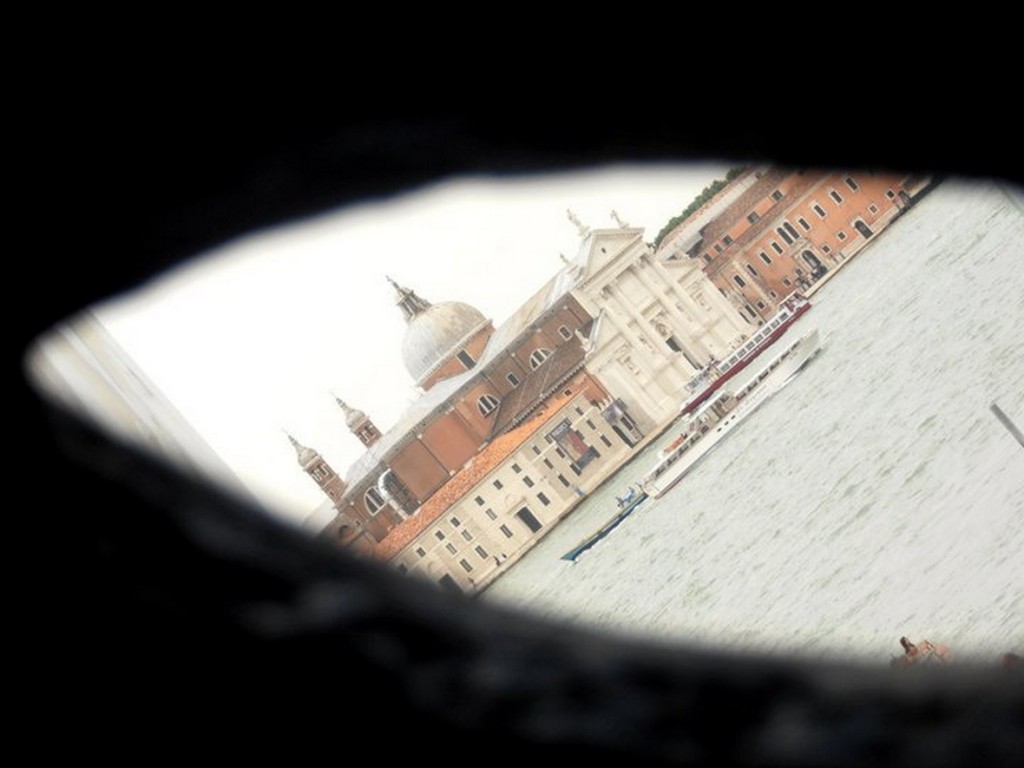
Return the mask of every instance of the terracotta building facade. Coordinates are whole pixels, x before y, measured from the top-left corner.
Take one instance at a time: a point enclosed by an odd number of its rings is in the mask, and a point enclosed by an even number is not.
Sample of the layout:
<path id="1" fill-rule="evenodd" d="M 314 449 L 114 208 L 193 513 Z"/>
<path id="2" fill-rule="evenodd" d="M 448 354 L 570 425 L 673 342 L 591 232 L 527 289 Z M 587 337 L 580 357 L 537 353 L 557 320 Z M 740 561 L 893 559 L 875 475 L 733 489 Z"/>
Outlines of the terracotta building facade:
<path id="1" fill-rule="evenodd" d="M 709 215 L 692 217 L 663 240 L 657 256 L 666 261 L 689 259 L 699 262 L 706 275 L 746 318 L 761 322 L 776 312 L 780 301 L 795 291 L 811 294 L 815 285 L 836 272 L 906 209 L 931 180 L 926 177 L 877 173 L 811 170 L 791 170 L 767 167 L 749 169 L 729 187 L 731 194 Z"/>

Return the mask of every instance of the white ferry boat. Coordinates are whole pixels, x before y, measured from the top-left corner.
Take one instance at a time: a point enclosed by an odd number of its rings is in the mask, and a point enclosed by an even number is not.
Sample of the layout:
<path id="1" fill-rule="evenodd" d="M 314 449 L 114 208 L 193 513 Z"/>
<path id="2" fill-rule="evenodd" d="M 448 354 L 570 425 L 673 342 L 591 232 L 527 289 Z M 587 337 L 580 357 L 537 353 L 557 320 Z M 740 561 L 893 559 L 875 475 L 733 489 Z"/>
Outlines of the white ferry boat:
<path id="1" fill-rule="evenodd" d="M 688 414 L 693 412 L 706 401 L 727 382 L 742 371 L 784 334 L 788 328 L 807 312 L 812 306 L 808 300 L 799 293 L 794 293 L 782 302 L 777 313 L 770 319 L 749 339 L 720 362 L 713 361 L 700 372 L 688 386 L 694 394 L 684 402 L 680 409 L 681 413 Z"/>
<path id="2" fill-rule="evenodd" d="M 724 389 L 688 417 L 682 430 L 659 454 L 654 466 L 640 481 L 641 488 L 649 497 L 658 498 L 669 490 L 724 438 L 733 428 L 791 380 L 820 350 L 819 331 L 813 330 L 791 343 L 782 345 L 777 353 L 766 357 L 763 363 L 749 367 L 746 376 L 736 377 L 729 389 Z"/>

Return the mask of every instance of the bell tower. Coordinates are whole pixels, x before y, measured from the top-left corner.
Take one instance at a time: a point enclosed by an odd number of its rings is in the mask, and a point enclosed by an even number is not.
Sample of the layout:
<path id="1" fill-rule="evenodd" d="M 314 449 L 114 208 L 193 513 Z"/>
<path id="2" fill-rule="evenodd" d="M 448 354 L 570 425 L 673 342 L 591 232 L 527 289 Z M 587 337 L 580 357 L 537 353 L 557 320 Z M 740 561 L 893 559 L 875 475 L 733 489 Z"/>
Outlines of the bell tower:
<path id="1" fill-rule="evenodd" d="M 345 490 L 345 482 L 316 451 L 299 443 L 292 435 L 285 432 L 296 452 L 299 465 L 314 481 L 335 505 L 341 500 Z"/>
<path id="2" fill-rule="evenodd" d="M 352 408 L 335 395 L 335 400 L 344 413 L 347 427 L 360 441 L 365 447 L 370 447 L 380 439 L 381 434 L 369 417 L 361 410 Z"/>

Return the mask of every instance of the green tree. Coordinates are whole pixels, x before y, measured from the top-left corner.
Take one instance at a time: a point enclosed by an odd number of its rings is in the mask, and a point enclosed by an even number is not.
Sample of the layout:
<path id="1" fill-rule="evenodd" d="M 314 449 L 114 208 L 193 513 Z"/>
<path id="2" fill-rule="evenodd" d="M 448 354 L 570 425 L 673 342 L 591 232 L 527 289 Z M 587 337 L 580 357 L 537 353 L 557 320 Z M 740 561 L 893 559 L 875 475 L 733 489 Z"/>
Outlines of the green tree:
<path id="1" fill-rule="evenodd" d="M 726 174 L 725 179 L 717 179 L 702 190 L 680 214 L 670 219 L 666 225 L 659 232 L 653 244 L 654 249 L 660 246 L 661 242 L 671 231 L 699 209 L 730 182 L 747 169 L 743 166 L 731 168 Z"/>

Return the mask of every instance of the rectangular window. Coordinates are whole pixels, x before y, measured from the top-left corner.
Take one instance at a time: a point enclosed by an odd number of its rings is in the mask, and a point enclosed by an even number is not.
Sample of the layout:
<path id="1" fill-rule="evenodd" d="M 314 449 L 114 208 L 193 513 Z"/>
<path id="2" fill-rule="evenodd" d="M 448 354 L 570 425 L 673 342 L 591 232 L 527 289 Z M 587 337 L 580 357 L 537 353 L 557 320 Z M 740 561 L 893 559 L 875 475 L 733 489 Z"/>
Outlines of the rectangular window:
<path id="1" fill-rule="evenodd" d="M 869 210 L 872 214 L 876 214 L 878 211 L 878 206 L 874 204 L 870 204 L 869 206 Z"/>
<path id="2" fill-rule="evenodd" d="M 791 245 L 794 241 L 793 239 L 784 227 L 779 227 L 775 230 L 779 235 L 787 244 Z"/>
<path id="3" fill-rule="evenodd" d="M 751 212 L 747 217 L 748 223 L 754 223 L 760 219 L 759 215 L 755 212 Z"/>
<path id="4" fill-rule="evenodd" d="M 455 554 L 457 554 L 457 549 L 453 543 L 449 542 L 446 546 L 447 551 L 454 555 Z"/>
<path id="5" fill-rule="evenodd" d="M 566 340 L 570 339 L 572 336 L 572 332 L 565 326 L 563 325 L 559 327 L 558 331 L 562 338 Z"/>
<path id="6" fill-rule="evenodd" d="M 846 235 L 844 231 L 839 231 L 835 234 L 840 241 L 844 241 L 846 239 Z"/>
<path id="7" fill-rule="evenodd" d="M 460 561 L 460 565 L 464 568 L 465 571 L 470 572 L 473 570 L 472 567 L 467 560 L 463 559 Z"/>
<path id="8" fill-rule="evenodd" d="M 591 419 L 586 419 L 585 424 L 586 422 L 587 426 L 592 430 L 595 430 L 596 428 L 594 424 Z"/>
<path id="9" fill-rule="evenodd" d="M 832 189 L 829 193 L 830 197 L 838 204 L 840 204 L 843 202 L 843 198 L 841 196 L 836 190 Z"/>
<path id="10" fill-rule="evenodd" d="M 724 250 L 722 245 L 720 243 L 716 243 L 715 245 L 714 243 L 714 248 L 718 254 L 721 254 Z"/>
<path id="11" fill-rule="evenodd" d="M 455 527 L 457 527 L 461 524 L 460 520 L 456 517 L 451 517 L 450 520 L 451 524 Z"/>
<path id="12" fill-rule="evenodd" d="M 565 458 L 565 454 L 562 450 L 561 448 L 556 448 L 556 454 L 560 457 L 564 459 Z"/>
<path id="13" fill-rule="evenodd" d="M 503 486 L 502 482 L 497 479 L 493 481 L 493 487 L 496 489 L 500 490 Z"/>
<path id="14" fill-rule="evenodd" d="M 483 506 L 485 503 L 484 499 L 480 496 L 476 496 L 478 497 L 475 497 L 475 501 L 479 506 Z"/>
<path id="15" fill-rule="evenodd" d="M 804 217 L 798 217 L 798 222 L 801 227 L 805 230 L 809 231 L 811 229 L 811 225 L 808 222 Z"/>
<path id="16" fill-rule="evenodd" d="M 456 354 L 458 358 L 468 370 L 475 366 L 475 361 L 470 354 L 463 350 Z"/>
<path id="17" fill-rule="evenodd" d="M 726 246 L 730 245 L 734 241 L 733 240 L 730 235 L 725 235 L 723 238 L 723 244 Z"/>
<path id="18" fill-rule="evenodd" d="M 826 212 L 819 204 L 815 203 L 812 207 L 814 211 L 820 218 L 824 219 L 826 216 Z"/>
<path id="19" fill-rule="evenodd" d="M 550 469 L 553 469 L 553 463 L 547 458 L 545 458 L 544 461 L 545 466 Z"/>
<path id="20" fill-rule="evenodd" d="M 461 532 L 462 537 L 467 541 L 472 541 L 473 537 L 469 530 L 464 529 Z"/>
<path id="21" fill-rule="evenodd" d="M 542 504 L 546 506 L 550 504 L 550 501 L 546 495 L 542 492 L 537 494 L 537 498 L 541 501 Z"/>
<path id="22" fill-rule="evenodd" d="M 778 188 L 771 193 L 771 196 L 774 201 L 778 201 L 782 199 L 783 193 Z"/>
<path id="23" fill-rule="evenodd" d="M 533 487 L 534 483 L 530 477 L 524 475 L 523 480 L 524 484 L 528 487 Z"/>
<path id="24" fill-rule="evenodd" d="M 764 308 L 765 310 L 765 306 L 764 302 L 760 301 L 758 301 L 757 304 L 758 308 L 763 310 Z"/>
<path id="25" fill-rule="evenodd" d="M 407 568 L 404 564 L 399 564 L 398 569 L 399 573 L 403 574 L 407 573 L 408 569 Z"/>
<path id="26" fill-rule="evenodd" d="M 416 553 L 420 558 L 425 557 L 426 553 L 426 551 L 421 547 L 420 547 L 416 549 Z"/>
<path id="27" fill-rule="evenodd" d="M 895 193 L 892 189 L 888 189 L 885 194 L 887 198 L 892 199 L 896 198 L 895 197 Z"/>
<path id="28" fill-rule="evenodd" d="M 607 447 L 611 447 L 611 443 L 609 439 L 603 434 L 602 435 L 601 433 L 600 438 L 602 441 L 606 446 Z"/>
<path id="29" fill-rule="evenodd" d="M 541 454 L 541 448 L 536 445 L 532 445 L 532 449 L 536 456 Z"/>
<path id="30" fill-rule="evenodd" d="M 443 540 L 445 539 L 445 535 L 442 531 L 438 530 L 436 531 L 435 532 L 435 537 L 439 540 Z"/>
<path id="31" fill-rule="evenodd" d="M 740 287 L 745 287 L 745 282 L 739 275 L 735 275 L 733 278 L 736 284 Z"/>
<path id="32" fill-rule="evenodd" d="M 711 263 L 712 259 L 712 258 L 709 253 L 704 253 L 703 257 L 706 263 Z"/>
<path id="33" fill-rule="evenodd" d="M 788 278 L 783 278 L 783 283 L 787 286 L 791 286 L 792 283 L 791 282 Z"/>
<path id="34" fill-rule="evenodd" d="M 570 484 L 568 480 L 566 479 L 564 475 L 560 474 L 558 476 L 558 480 L 564 485 L 562 486 L 568 487 Z"/>
<path id="35" fill-rule="evenodd" d="M 771 243 L 772 248 L 779 254 L 783 254 L 783 249 L 777 242 L 773 240 Z"/>
<path id="36" fill-rule="evenodd" d="M 501 532 L 508 538 L 510 538 L 513 536 L 513 532 L 509 529 L 507 525 L 502 524 L 500 527 Z"/>
<path id="37" fill-rule="evenodd" d="M 762 261 L 766 264 L 770 265 L 772 262 L 771 258 L 763 251 L 758 254 Z"/>
<path id="38" fill-rule="evenodd" d="M 759 274 L 756 271 L 750 264 L 745 264 L 746 268 L 751 275 L 755 277 Z"/>
<path id="39" fill-rule="evenodd" d="M 520 473 L 521 471 L 521 467 L 517 464 L 519 463 L 514 463 L 511 468 L 516 473 Z"/>
<path id="40" fill-rule="evenodd" d="M 822 247 L 822 251 L 826 254 L 830 253 L 831 252 L 831 248 L 827 245 L 823 245 Z"/>
<path id="41" fill-rule="evenodd" d="M 580 406 L 579 407 L 578 405 L 574 407 L 574 409 L 578 415 L 583 415 L 583 411 Z"/>
<path id="42" fill-rule="evenodd" d="M 860 188 L 859 187 L 855 180 L 851 176 L 847 176 L 844 180 L 847 185 L 851 190 L 856 191 Z"/>
<path id="43" fill-rule="evenodd" d="M 513 373 L 507 373 L 506 378 L 510 384 L 514 387 L 518 386 L 519 380 L 517 376 Z"/>
<path id="44" fill-rule="evenodd" d="M 486 559 L 488 556 L 487 551 L 481 546 L 479 545 L 474 548 L 476 552 L 482 559 Z"/>
<path id="45" fill-rule="evenodd" d="M 486 509 L 486 515 L 487 515 L 489 519 L 494 520 L 497 518 L 497 514 L 490 508 Z"/>

